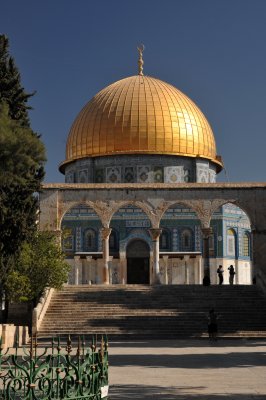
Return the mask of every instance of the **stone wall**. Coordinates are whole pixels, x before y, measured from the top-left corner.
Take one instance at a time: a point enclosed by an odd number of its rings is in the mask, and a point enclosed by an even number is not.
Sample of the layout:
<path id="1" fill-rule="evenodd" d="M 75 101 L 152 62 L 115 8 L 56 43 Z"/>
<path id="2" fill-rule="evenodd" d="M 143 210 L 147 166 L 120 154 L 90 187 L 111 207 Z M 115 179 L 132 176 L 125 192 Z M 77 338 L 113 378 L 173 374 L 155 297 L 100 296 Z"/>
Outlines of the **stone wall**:
<path id="1" fill-rule="evenodd" d="M 3 350 L 5 350 L 9 347 L 14 347 L 17 343 L 19 347 L 28 343 L 29 339 L 28 327 L 22 326 L 16 326 L 12 324 L 4 324 L 0 325 L 0 337 L 2 338 L 2 342 L 1 346 Z"/>

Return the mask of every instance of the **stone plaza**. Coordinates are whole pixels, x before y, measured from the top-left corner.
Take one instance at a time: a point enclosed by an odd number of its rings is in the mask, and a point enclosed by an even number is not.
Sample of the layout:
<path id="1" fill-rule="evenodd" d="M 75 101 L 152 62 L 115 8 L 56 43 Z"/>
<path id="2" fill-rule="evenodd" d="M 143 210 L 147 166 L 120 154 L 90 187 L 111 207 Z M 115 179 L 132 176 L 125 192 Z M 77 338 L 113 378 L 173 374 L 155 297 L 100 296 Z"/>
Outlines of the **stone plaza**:
<path id="1" fill-rule="evenodd" d="M 173 399 L 188 400 L 198 399 L 203 400 L 261 400 L 266 398 L 266 340 L 259 341 L 251 340 L 219 340 L 212 345 L 206 340 L 185 340 L 177 341 L 171 340 L 169 341 L 115 342 L 110 344 L 110 399 L 169 400 Z"/>

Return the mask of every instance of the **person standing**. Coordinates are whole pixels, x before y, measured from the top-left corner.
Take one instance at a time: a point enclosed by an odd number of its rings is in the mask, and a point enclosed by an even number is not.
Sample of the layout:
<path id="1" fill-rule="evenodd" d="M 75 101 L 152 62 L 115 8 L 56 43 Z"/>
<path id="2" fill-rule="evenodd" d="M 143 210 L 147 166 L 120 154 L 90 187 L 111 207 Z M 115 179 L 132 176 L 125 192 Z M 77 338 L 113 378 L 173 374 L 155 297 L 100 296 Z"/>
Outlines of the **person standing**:
<path id="1" fill-rule="evenodd" d="M 209 311 L 208 320 L 208 332 L 210 341 L 217 340 L 218 327 L 217 323 L 217 319 L 219 318 L 215 312 L 214 309 L 212 309 Z"/>
<path id="2" fill-rule="evenodd" d="M 229 271 L 229 284 L 232 285 L 233 285 L 234 281 L 235 271 L 233 265 L 230 265 L 228 269 Z"/>
<path id="3" fill-rule="evenodd" d="M 222 285 L 223 283 L 223 273 L 224 271 L 222 265 L 219 265 L 218 270 L 217 268 L 217 272 L 219 279 L 219 285 Z"/>

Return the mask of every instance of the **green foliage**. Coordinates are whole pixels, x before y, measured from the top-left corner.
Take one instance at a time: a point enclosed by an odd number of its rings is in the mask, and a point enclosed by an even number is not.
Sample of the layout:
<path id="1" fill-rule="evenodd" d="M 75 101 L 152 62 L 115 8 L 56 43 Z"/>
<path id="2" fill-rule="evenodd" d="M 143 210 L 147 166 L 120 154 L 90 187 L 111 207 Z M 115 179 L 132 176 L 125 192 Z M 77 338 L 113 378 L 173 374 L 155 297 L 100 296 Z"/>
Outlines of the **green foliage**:
<path id="1" fill-rule="evenodd" d="M 8 40 L 4 35 L 0 35 L 0 300 L 6 288 L 6 283 L 12 272 L 14 285 L 18 280 L 16 273 L 16 261 L 20 254 L 21 248 L 24 242 L 29 242 L 37 229 L 36 223 L 38 207 L 38 195 L 44 175 L 45 149 L 37 134 L 30 129 L 29 124 L 27 101 L 31 95 L 26 94 L 20 82 L 20 75 L 12 58 L 8 53 Z"/>
<path id="2" fill-rule="evenodd" d="M 40 140 L 36 137 L 29 128 L 24 128 L 16 121 L 11 120 L 8 114 L 8 109 L 6 105 L 0 104 L 0 226 L 1 230 L 0 241 L 0 282 L 3 288 L 7 272 L 14 267 L 14 257 L 18 255 L 22 244 L 26 240 L 30 240 L 31 235 L 36 231 L 36 224 L 38 205 L 37 191 L 40 190 L 41 178 L 43 175 L 43 166 L 45 159 L 45 150 L 43 145 Z"/>
<path id="3" fill-rule="evenodd" d="M 31 296 L 30 286 L 31 288 L 29 277 L 16 270 L 11 270 L 11 271 L 8 276 L 7 279 L 6 287 L 10 295 L 9 298 L 11 298 L 13 301 L 18 302 L 28 301 Z"/>
<path id="4" fill-rule="evenodd" d="M 21 187 L 26 186 L 29 191 L 34 192 L 39 190 L 41 181 L 44 175 L 45 149 L 43 144 L 33 131 L 29 128 L 24 128 L 16 121 L 11 119 L 8 114 L 8 106 L 4 103 L 0 103 L 0 185 L 1 187 L 18 185 Z"/>
<path id="5" fill-rule="evenodd" d="M 6 284 L 6 288 L 9 299 L 16 301 L 22 301 L 26 299 L 30 301 L 37 299 L 41 296 L 46 288 L 49 287 L 60 289 L 67 280 L 70 267 L 66 261 L 60 247 L 54 234 L 50 232 L 42 232 L 38 231 L 34 236 L 30 242 L 24 242 L 20 255 L 16 262 L 16 269 L 9 273 Z"/>
<path id="6" fill-rule="evenodd" d="M 9 54 L 9 42 L 8 38 L 4 35 L 0 35 L 0 102 L 6 102 L 9 107 L 9 115 L 11 119 L 19 121 L 20 125 L 24 126 L 29 127 L 29 123 L 28 110 L 32 108 L 27 105 L 28 99 L 34 94 L 27 94 L 21 84 L 20 80 L 21 80 L 19 71 L 15 65 L 14 60 Z"/>

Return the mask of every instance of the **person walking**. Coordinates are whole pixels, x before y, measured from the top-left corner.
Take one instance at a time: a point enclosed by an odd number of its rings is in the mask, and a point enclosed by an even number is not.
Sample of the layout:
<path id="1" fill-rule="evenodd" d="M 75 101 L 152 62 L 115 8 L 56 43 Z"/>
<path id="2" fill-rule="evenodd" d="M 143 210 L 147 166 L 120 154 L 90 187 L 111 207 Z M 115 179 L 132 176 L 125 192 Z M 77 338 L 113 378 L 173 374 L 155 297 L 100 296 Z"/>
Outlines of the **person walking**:
<path id="1" fill-rule="evenodd" d="M 219 279 L 219 285 L 222 285 L 223 283 L 223 273 L 224 271 L 222 265 L 219 265 L 218 270 L 217 268 L 217 272 Z"/>
<path id="2" fill-rule="evenodd" d="M 233 265 L 230 265 L 228 269 L 229 271 L 229 284 L 232 285 L 233 285 L 234 281 L 235 271 Z"/>

